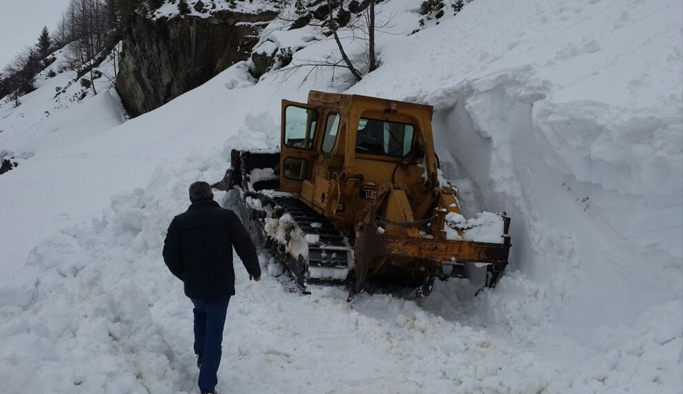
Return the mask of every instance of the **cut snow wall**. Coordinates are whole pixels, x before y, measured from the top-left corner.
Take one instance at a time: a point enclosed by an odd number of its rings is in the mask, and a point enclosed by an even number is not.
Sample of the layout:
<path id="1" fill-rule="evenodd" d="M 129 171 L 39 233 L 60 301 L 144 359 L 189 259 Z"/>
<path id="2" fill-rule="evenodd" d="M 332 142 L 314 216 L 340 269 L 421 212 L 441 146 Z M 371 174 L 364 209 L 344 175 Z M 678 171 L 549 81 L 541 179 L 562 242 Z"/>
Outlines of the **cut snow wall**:
<path id="1" fill-rule="evenodd" d="M 493 77 L 467 82 L 450 91 L 436 92 L 428 101 L 435 105 L 434 129 L 436 145 L 448 177 L 469 179 L 475 186 L 464 188 L 460 180 L 462 205 L 475 204 L 488 211 L 506 211 L 512 219 L 511 232 L 512 239 L 511 270 L 519 270 L 546 289 L 557 310 L 552 311 L 561 327 L 578 337 L 601 325 L 631 324 L 650 307 L 680 298 L 683 293 L 681 250 L 680 240 L 683 236 L 683 201 L 680 137 L 683 132 L 680 118 L 655 116 L 645 117 L 602 104 L 587 102 L 554 103 L 546 97 L 547 87 L 534 77 L 531 68 L 522 68 L 501 73 Z"/>

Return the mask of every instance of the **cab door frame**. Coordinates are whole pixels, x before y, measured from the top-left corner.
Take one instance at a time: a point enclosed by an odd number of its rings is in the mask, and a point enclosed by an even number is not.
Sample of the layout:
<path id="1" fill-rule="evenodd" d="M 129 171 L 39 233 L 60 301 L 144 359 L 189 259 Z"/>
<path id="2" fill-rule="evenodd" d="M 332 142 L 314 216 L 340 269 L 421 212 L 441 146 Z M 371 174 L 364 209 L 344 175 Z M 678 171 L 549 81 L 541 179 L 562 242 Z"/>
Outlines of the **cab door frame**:
<path id="1" fill-rule="evenodd" d="M 321 114 L 319 109 L 309 104 L 302 103 L 286 100 L 282 100 L 281 115 L 281 136 L 280 175 L 279 173 L 281 189 L 283 191 L 297 194 L 301 194 L 302 185 L 305 180 L 311 180 L 315 161 L 319 155 L 317 147 L 320 138 L 321 120 Z M 286 109 L 291 106 L 313 111 L 316 113 L 316 123 L 313 132 L 313 138 L 309 148 L 303 148 L 290 146 L 285 143 L 286 131 L 287 124 L 286 119 Z M 288 160 L 302 160 L 307 163 L 308 168 L 306 176 L 300 179 L 296 179 L 285 176 L 285 162 Z"/>

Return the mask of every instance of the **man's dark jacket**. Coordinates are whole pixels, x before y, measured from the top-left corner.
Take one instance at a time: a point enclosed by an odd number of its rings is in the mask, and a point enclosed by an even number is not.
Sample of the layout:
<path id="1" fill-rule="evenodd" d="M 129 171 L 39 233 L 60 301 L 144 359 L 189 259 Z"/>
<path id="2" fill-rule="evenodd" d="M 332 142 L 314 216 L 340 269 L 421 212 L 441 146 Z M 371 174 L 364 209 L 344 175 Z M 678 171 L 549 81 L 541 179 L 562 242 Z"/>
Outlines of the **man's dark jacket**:
<path id="1" fill-rule="evenodd" d="M 243 225 L 233 211 L 221 208 L 214 200 L 193 203 L 186 212 L 174 217 L 169 227 L 163 250 L 164 261 L 172 273 L 184 282 L 185 294 L 191 298 L 218 298 L 235 294 L 232 250 L 233 246 L 250 275 L 257 277 L 261 275 L 256 249 Z"/>

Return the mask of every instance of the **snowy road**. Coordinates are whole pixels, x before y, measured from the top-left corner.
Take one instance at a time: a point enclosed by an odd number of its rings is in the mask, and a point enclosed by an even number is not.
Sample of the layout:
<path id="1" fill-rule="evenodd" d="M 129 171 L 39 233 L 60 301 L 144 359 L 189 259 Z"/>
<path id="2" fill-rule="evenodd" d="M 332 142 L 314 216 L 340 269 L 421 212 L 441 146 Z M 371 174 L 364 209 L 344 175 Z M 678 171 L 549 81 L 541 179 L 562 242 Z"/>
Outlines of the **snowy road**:
<path id="1" fill-rule="evenodd" d="M 658 368 L 659 363 L 671 362 L 675 355 L 660 354 L 659 338 L 615 345 L 604 341 L 584 345 L 558 334 L 546 320 L 543 290 L 515 274 L 507 276 L 493 293 L 473 298 L 475 289 L 463 280 L 437 284 L 433 295 L 417 303 L 384 295 L 362 295 L 349 304 L 344 289 L 320 287 L 310 297 L 289 293 L 278 279 L 266 274 L 260 283 L 250 282 L 236 258 L 237 294 L 231 301 L 225 335 L 223 363 L 219 372 L 219 389 L 225 392 L 254 393 L 523 393 L 656 392 L 676 386 L 676 371 Z M 167 271 L 160 258 L 163 235 L 171 217 L 187 207 L 183 193 L 174 193 L 188 176 L 212 178 L 221 171 L 212 159 L 187 164 L 180 172 L 158 170 L 147 188 L 113 198 L 112 211 L 101 218 L 66 228 L 32 251 L 30 263 L 40 271 L 33 303 L 25 312 L 13 307 L 0 308 L 0 359 L 6 367 L 0 370 L 0 393 L 14 393 L 20 387 L 36 392 L 69 393 L 194 393 L 198 372 L 193 362 L 191 302 L 182 294 L 182 284 Z M 514 300 L 520 286 L 526 286 L 526 299 L 500 303 L 510 291 Z M 676 326 L 659 333 L 661 338 L 675 338 Z M 186 168 L 205 168 L 203 173 Z M 599 346 L 612 346 L 610 353 Z M 654 363 L 644 365 L 643 357 Z"/>
<path id="2" fill-rule="evenodd" d="M 647 392 L 662 392 L 655 383 L 629 380 L 627 371 L 615 369 L 623 360 L 616 356 L 611 360 L 590 347 L 552 333 L 549 327 L 487 323 L 479 317 L 485 314 L 482 303 L 472 297 L 473 288 L 464 282 L 437 285 L 435 297 L 418 303 L 394 298 L 386 295 L 362 296 L 351 304 L 345 301 L 346 293 L 340 289 L 321 288 L 309 298 L 286 293 L 279 282 L 267 277 L 262 285 L 248 284 L 242 274 L 243 294 L 235 298 L 228 315 L 224 361 L 220 374 L 223 391 L 247 393 L 534 393 Z M 180 357 L 190 364 L 192 360 L 191 350 Z M 185 349 L 191 349 L 191 341 L 184 339 Z M 193 368 L 187 375 L 189 379 L 196 378 Z M 669 376 L 673 384 L 677 377 Z"/>
<path id="3" fill-rule="evenodd" d="M 50 78 L 45 70 L 37 82 L 38 89 L 22 98 L 22 106 L 0 103 L 0 155 L 19 156 L 21 165 L 0 178 L 0 394 L 31 392 L 57 394 L 196 393 L 197 370 L 192 349 L 192 312 L 181 283 L 165 269 L 160 249 L 171 217 L 187 209 L 187 186 L 196 180 L 215 181 L 223 177 L 231 149 L 275 148 L 279 142 L 280 99 L 305 101 L 309 90 L 336 90 L 434 105 L 434 138 L 446 177 L 457 182 L 468 215 L 481 210 L 508 212 L 512 218 L 512 268 L 495 289 L 473 298 L 474 288 L 462 280 L 436 284 L 433 295 L 416 303 L 383 295 L 362 295 L 349 305 L 343 289 L 325 288 L 306 298 L 287 292 L 276 278 L 266 275 L 260 283 L 249 282 L 237 260 L 237 293 L 229 307 L 219 388 L 226 393 L 578 393 L 683 393 L 683 225 L 683 66 L 681 4 L 679 0 L 476 0 L 459 13 L 421 24 L 415 0 L 389 0 L 379 4 L 378 15 L 393 22 L 377 37 L 383 65 L 350 88 L 345 73 L 330 69 L 310 76 L 266 73 L 256 85 L 244 61 L 158 109 L 133 120 L 125 120 L 117 96 L 104 80 L 97 81 L 99 94 L 77 101 L 81 86 L 72 70 Z M 296 62 L 325 59 L 337 45 L 311 26 L 290 31 L 285 20 L 277 20 L 264 31 L 261 41 L 303 47 L 293 55 Z M 352 56 L 360 56 L 364 45 L 355 45 Z"/>

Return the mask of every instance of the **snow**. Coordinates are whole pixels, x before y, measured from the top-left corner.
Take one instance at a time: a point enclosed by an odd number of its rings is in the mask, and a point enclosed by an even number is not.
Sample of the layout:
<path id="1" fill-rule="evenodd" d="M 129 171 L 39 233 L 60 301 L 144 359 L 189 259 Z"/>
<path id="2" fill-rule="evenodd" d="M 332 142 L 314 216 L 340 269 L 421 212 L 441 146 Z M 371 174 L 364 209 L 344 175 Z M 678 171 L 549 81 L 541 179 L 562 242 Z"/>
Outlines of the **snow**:
<path id="1" fill-rule="evenodd" d="M 476 280 L 436 282 L 432 295 L 416 302 L 385 294 L 362 294 L 349 304 L 344 289 L 322 287 L 305 297 L 288 293 L 276 278 L 283 268 L 265 257 L 263 281 L 251 282 L 235 256 L 237 295 L 230 301 L 218 390 L 247 393 L 490 392 L 525 393 L 682 393 L 683 338 L 683 117 L 680 2 L 671 0 L 578 0 L 478 0 L 411 35 L 420 23 L 414 0 L 392 0 L 378 4 L 378 19 L 392 21 L 377 36 L 382 65 L 348 92 L 434 104 L 434 133 L 444 177 L 453 181 L 465 216 L 477 221 L 476 211 L 505 212 L 511 217 L 512 265 L 497 287 L 476 295 Z M 196 393 L 197 372 L 192 351 L 192 305 L 161 261 L 161 247 L 170 218 L 187 208 L 187 186 L 195 180 L 217 181 L 224 175 L 232 149 L 275 149 L 279 141 L 280 100 L 305 101 L 309 89 L 342 90 L 350 85 L 347 72 L 328 69 L 315 73 L 265 74 L 256 85 L 240 62 L 202 86 L 141 117 L 126 121 L 115 93 L 101 80 L 97 95 L 71 101 L 81 87 L 68 72 L 41 81 L 38 90 L 22 98 L 22 106 L 0 102 L 0 150 L 22 156 L 20 166 L 0 177 L 0 364 L 0 392 Z M 294 60 L 324 59 L 336 45 L 313 30 L 291 33 L 269 28 L 282 46 L 305 45 Z M 348 52 L 356 60 L 364 46 L 357 41 Z M 341 31 L 344 43 L 352 44 L 352 33 Z M 295 34 L 316 36 L 316 40 L 297 40 Z M 68 91 L 54 99 L 57 86 Z M 226 201 L 225 193 L 215 193 L 219 202 Z"/>
<path id="2" fill-rule="evenodd" d="M 92 137 L 122 123 L 124 119 L 120 102 L 115 90 L 107 90 L 110 82 L 100 79 L 95 82 L 101 94 L 90 98 L 91 92 L 86 92 L 87 99 L 79 101 L 72 97 L 81 95 L 84 90 L 79 84 L 74 83 L 75 72 L 67 71 L 41 82 L 41 88 L 21 98 L 22 104 L 15 109 L 13 102 L 0 103 L 0 146 L 18 157 L 31 157 L 19 161 L 23 175 L 17 176 L 18 170 L 3 175 L 1 191 L 3 208 L 0 230 L 4 238 L 0 267 L 9 274 L 0 277 L 0 295 L 10 288 L 22 287 L 31 275 L 15 267 L 22 264 L 29 252 L 38 241 L 80 217 L 98 213 L 107 203 L 111 195 L 119 191 L 122 184 L 127 184 L 128 179 L 122 179 L 118 160 L 107 152 L 100 150 L 68 150 L 81 143 L 86 144 Z M 12 198 L 12 191 L 18 191 L 32 197 Z M 63 62 L 63 50 L 56 53 L 57 63 Z M 102 187 L 98 192 L 87 192 L 91 187 Z M 126 177 L 135 177 L 134 171 L 130 171 Z M 149 174 L 137 179 L 143 183 Z M 55 96 L 56 86 L 63 92 Z M 106 71 L 110 64 L 106 63 L 101 67 Z"/>
<path id="3" fill-rule="evenodd" d="M 504 240 L 503 236 L 504 232 L 504 222 L 502 216 L 489 212 L 482 212 L 477 214 L 476 218 L 466 219 L 461 215 L 453 212 L 446 214 L 444 228 L 448 240 L 463 240 L 487 243 L 497 243 L 502 244 Z M 463 230 L 462 237 L 457 229 Z"/>
<path id="4" fill-rule="evenodd" d="M 278 179 L 278 176 L 274 172 L 274 168 L 254 168 L 249 174 L 249 179 L 252 184 L 260 181 L 267 180 L 271 180 Z"/>
<path id="5" fill-rule="evenodd" d="M 562 331 L 583 338 L 599 325 L 633 324 L 650 306 L 682 298 L 681 261 L 683 230 L 683 160 L 680 147 L 683 133 L 680 46 L 681 31 L 680 2 L 639 2 L 628 8 L 617 2 L 526 2 L 475 1 L 456 17 L 409 37 L 390 37 L 381 47 L 382 59 L 391 69 L 372 73 L 350 91 L 434 104 L 436 145 L 442 161 L 455 163 L 455 173 L 448 178 L 466 177 L 475 181 L 486 211 L 506 211 L 512 219 L 512 266 L 539 283 L 553 283 L 551 293 L 564 301 L 556 305 Z M 578 52 L 575 56 L 558 56 L 559 49 L 593 40 L 600 44 L 599 51 Z M 626 90 L 631 82 L 643 73 L 662 83 L 644 84 L 638 92 Z M 432 68 L 430 72 L 416 73 L 424 62 L 449 66 Z M 626 15 L 642 15 L 629 23 L 610 23 Z M 640 50 L 656 40 L 660 53 Z M 406 58 L 403 47 L 411 45 L 411 56 Z M 485 20 L 499 20 L 494 30 Z"/>
<path id="6" fill-rule="evenodd" d="M 278 48 L 276 44 L 274 42 L 270 41 L 266 41 L 254 48 L 254 53 L 264 54 L 268 56 L 272 56 L 277 50 Z"/>
<path id="7" fill-rule="evenodd" d="M 290 12 L 290 14 L 286 14 L 282 19 L 277 19 L 270 23 L 264 30 L 259 41 L 258 48 L 262 48 L 267 49 L 271 53 L 275 52 L 278 48 L 291 48 L 295 50 L 307 47 L 311 41 L 319 40 L 320 32 L 318 27 L 310 25 L 304 26 L 298 29 L 289 30 L 291 24 L 288 20 L 296 19 L 298 15 L 291 13 L 291 7 L 282 12 Z"/>
<path id="8" fill-rule="evenodd" d="M 245 200 L 247 206 L 253 209 L 257 209 L 258 210 L 263 209 L 263 205 L 260 199 L 258 199 L 250 197 L 246 197 Z"/>
<path id="9" fill-rule="evenodd" d="M 319 279 L 325 279 L 338 280 L 342 281 L 346 279 L 348 275 L 349 270 L 346 268 L 339 268 L 317 267 L 309 267 L 308 272 L 311 277 Z"/>
<path id="10" fill-rule="evenodd" d="M 306 234 L 299 228 L 294 219 L 290 214 L 287 213 L 278 218 L 266 218 L 264 227 L 267 234 L 278 242 L 278 244 L 285 246 L 285 251 L 292 256 L 301 256 L 304 258 L 308 258 L 308 244 L 313 242 L 316 235 L 312 234 Z"/>
<path id="11" fill-rule="evenodd" d="M 206 1 L 208 0 L 201 1 L 204 5 L 204 12 L 198 12 L 194 7 L 201 0 L 187 0 L 190 12 L 186 15 L 197 17 L 206 18 L 210 18 L 212 13 L 226 11 L 240 13 L 258 13 L 266 11 L 277 11 L 278 6 L 276 1 L 262 0 L 240 1 L 242 0 L 232 2 L 215 0 Z M 170 2 L 166 1 L 163 5 L 153 12 L 153 18 L 159 18 L 163 17 L 170 18 L 175 17 L 179 15 L 178 2 Z"/>
<path id="12" fill-rule="evenodd" d="M 307 243 L 310 244 L 316 244 L 320 242 L 320 236 L 317 234 L 306 234 L 305 237 Z"/>

